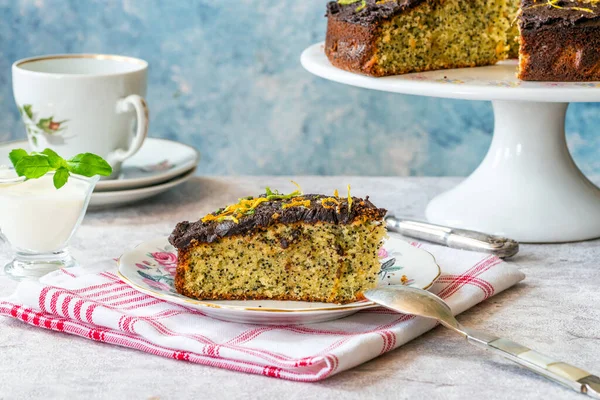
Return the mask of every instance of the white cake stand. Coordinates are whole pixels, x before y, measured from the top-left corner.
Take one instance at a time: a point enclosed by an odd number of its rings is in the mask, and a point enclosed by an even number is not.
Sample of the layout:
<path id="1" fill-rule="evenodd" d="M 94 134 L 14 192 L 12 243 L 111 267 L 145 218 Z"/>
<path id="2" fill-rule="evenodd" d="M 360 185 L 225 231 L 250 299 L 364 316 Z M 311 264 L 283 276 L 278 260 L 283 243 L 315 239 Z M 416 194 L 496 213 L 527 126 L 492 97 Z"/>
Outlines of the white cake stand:
<path id="1" fill-rule="evenodd" d="M 434 198 L 426 208 L 427 220 L 435 223 L 507 236 L 520 241 L 533 243 L 578 241 L 600 237 L 600 189 L 590 182 L 576 166 L 568 151 L 565 134 L 565 116 L 569 102 L 600 102 L 600 82 L 572 83 L 524 82 L 516 78 L 516 61 L 506 61 L 493 66 L 428 72 L 381 78 L 372 78 L 341 70 L 331 65 L 324 53 L 323 44 L 319 43 L 306 49 L 301 56 L 302 65 L 310 72 L 323 78 L 349 85 L 388 92 L 446 98 L 492 101 L 495 115 L 495 128 L 491 147 L 481 165 L 466 179 L 455 188 Z"/>

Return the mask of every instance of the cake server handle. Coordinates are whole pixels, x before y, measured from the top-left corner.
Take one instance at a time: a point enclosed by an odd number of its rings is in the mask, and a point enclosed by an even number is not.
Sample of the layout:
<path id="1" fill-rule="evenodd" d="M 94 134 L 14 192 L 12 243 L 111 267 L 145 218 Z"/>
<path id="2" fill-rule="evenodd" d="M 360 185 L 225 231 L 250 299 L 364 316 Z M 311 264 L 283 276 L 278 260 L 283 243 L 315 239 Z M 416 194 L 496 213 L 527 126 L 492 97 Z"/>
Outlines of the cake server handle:
<path id="1" fill-rule="evenodd" d="M 458 331 L 465 334 L 468 342 L 491 351 L 508 359 L 546 378 L 556 382 L 595 399 L 600 399 L 600 377 L 574 366 L 554 359 L 507 339 L 495 337 L 486 333 L 463 327 L 462 325 L 458 324 Z"/>
<path id="2" fill-rule="evenodd" d="M 512 257 L 519 252 L 519 243 L 511 239 L 487 234 L 475 231 L 448 227 L 415 220 L 400 218 L 389 214 L 385 219 L 388 230 L 399 233 L 405 236 L 427 241 L 453 248 L 471 251 L 482 252 L 492 254 L 502 258 Z"/>

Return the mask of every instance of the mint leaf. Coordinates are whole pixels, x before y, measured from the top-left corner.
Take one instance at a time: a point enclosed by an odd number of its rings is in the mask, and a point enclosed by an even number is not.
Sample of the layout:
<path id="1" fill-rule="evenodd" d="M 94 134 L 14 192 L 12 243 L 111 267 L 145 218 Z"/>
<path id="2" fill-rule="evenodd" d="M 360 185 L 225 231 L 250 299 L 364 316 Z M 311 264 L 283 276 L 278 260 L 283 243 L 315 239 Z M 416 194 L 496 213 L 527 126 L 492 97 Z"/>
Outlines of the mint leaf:
<path id="1" fill-rule="evenodd" d="M 84 154 L 79 154 L 67 161 L 67 167 L 70 172 L 88 177 L 92 177 L 96 175 L 107 176 L 111 175 L 112 171 L 112 167 L 102 158 L 92 153 L 82 153 Z"/>
<path id="2" fill-rule="evenodd" d="M 23 105 L 23 110 L 30 120 L 31 119 L 33 118 L 33 114 L 31 109 L 32 107 L 32 105 L 30 104 L 27 104 Z"/>
<path id="3" fill-rule="evenodd" d="M 47 156 L 49 160 L 49 163 L 52 168 L 57 169 L 63 167 L 67 168 L 67 164 L 66 161 L 55 152 L 52 150 L 48 148 L 47 148 L 40 153 Z"/>
<path id="4" fill-rule="evenodd" d="M 28 156 L 28 152 L 23 149 L 13 149 L 9 154 L 9 158 L 12 164 L 16 167 L 16 164 L 24 157 Z"/>
<path id="5" fill-rule="evenodd" d="M 36 179 L 41 177 L 52 169 L 49 163 L 49 158 L 44 155 L 29 155 L 21 158 L 15 166 L 15 170 L 19 176 L 24 176 L 28 179 Z"/>
<path id="6" fill-rule="evenodd" d="M 69 178 L 70 174 L 67 168 L 61 167 L 57 169 L 54 175 L 53 180 L 54 186 L 58 189 L 59 189 L 64 186 L 67 182 Z"/>
<path id="7" fill-rule="evenodd" d="M 112 172 L 112 168 L 105 160 L 98 156 L 90 153 L 79 154 L 67 161 L 58 155 L 55 151 L 47 148 L 40 153 L 36 152 L 27 153 L 24 149 L 14 149 L 10 152 L 9 157 L 15 168 L 15 170 L 19 176 L 23 176 L 27 179 L 37 179 L 52 171 L 56 171 L 53 177 L 54 186 L 58 189 L 62 188 L 67 182 L 71 173 L 82 175 L 88 177 L 92 177 L 98 175 L 109 176 Z"/>

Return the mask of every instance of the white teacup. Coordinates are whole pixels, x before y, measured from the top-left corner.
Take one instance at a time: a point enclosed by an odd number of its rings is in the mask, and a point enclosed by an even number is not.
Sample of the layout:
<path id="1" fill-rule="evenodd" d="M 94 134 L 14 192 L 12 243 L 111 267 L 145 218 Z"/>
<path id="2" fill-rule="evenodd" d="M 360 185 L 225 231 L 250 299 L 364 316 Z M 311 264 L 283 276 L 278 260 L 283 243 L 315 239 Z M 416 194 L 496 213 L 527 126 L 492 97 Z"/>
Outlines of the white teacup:
<path id="1" fill-rule="evenodd" d="M 30 146 L 35 151 L 51 148 L 65 158 L 81 153 L 92 152 L 106 159 L 114 169 L 113 177 L 117 175 L 123 161 L 132 156 L 139 150 L 147 136 L 149 120 L 148 108 L 144 99 L 147 83 L 147 62 L 137 58 L 109 55 L 83 54 L 46 55 L 15 62 L 12 67 L 13 89 L 15 99 L 25 125 Z M 133 129 L 137 121 L 137 129 Z"/>

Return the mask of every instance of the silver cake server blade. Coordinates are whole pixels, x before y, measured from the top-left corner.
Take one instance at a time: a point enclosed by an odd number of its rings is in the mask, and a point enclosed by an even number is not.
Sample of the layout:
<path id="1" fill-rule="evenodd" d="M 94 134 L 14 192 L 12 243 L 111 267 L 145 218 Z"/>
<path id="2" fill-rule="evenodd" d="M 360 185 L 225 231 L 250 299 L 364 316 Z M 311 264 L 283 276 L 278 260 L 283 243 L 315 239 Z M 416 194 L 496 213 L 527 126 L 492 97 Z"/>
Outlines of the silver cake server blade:
<path id="1" fill-rule="evenodd" d="M 563 362 L 558 361 L 514 342 L 462 326 L 454 317 L 450 308 L 441 298 L 425 290 L 402 286 L 369 290 L 364 293 L 367 299 L 385 307 L 398 312 L 437 320 L 446 327 L 462 335 L 471 343 L 500 355 L 544 377 L 591 397 L 600 399 L 600 378 L 584 370 Z"/>

